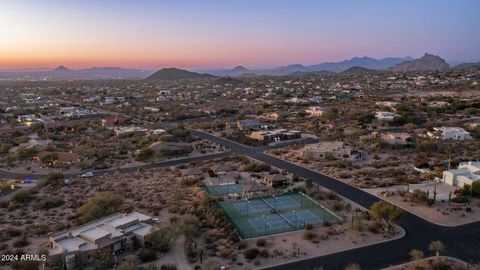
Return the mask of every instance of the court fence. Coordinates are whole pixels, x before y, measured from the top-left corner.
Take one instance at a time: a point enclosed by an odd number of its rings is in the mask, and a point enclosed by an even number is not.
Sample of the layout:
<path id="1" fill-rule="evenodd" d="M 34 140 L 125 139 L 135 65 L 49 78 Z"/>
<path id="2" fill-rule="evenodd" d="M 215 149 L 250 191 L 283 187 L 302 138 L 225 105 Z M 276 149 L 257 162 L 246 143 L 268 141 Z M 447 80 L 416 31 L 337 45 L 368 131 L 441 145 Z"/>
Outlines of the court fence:
<path id="1" fill-rule="evenodd" d="M 277 195 L 251 198 L 247 199 L 223 201 L 218 201 L 217 205 L 221 210 L 227 219 L 232 224 L 243 239 L 258 237 L 304 229 L 307 224 L 315 226 L 322 226 L 327 222 L 334 223 L 338 221 L 342 221 L 342 218 L 329 209 L 303 193 L 295 192 L 290 192 Z"/>

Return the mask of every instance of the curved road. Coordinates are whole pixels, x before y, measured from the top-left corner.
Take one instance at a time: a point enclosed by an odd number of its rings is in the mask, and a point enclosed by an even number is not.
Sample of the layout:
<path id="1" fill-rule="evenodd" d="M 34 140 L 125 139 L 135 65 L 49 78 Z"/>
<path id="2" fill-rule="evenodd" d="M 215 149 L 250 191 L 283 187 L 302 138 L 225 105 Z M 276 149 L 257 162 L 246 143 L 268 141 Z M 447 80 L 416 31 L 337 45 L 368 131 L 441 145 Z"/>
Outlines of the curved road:
<path id="1" fill-rule="evenodd" d="M 380 269 L 388 266 L 400 264 L 409 260 L 409 252 L 413 249 L 423 250 L 426 255 L 433 254 L 428 249 L 429 242 L 433 240 L 440 240 L 446 245 L 445 255 L 461 259 L 467 262 L 480 261 L 480 222 L 454 227 L 444 227 L 436 225 L 407 212 L 399 223 L 406 232 L 405 237 L 397 240 L 323 256 L 302 260 L 268 268 L 269 269 L 311 269 L 322 266 L 326 269 L 342 269 L 350 263 L 354 262 L 359 264 L 364 269 Z M 207 139 L 230 148 L 232 152 L 250 157 L 296 174 L 304 178 L 309 178 L 313 181 L 344 196 L 366 208 L 370 208 L 373 203 L 379 201 L 377 197 L 323 174 L 309 170 L 303 167 L 270 156 L 263 153 L 266 148 L 252 148 L 203 132 L 191 130 L 194 135 Z"/>

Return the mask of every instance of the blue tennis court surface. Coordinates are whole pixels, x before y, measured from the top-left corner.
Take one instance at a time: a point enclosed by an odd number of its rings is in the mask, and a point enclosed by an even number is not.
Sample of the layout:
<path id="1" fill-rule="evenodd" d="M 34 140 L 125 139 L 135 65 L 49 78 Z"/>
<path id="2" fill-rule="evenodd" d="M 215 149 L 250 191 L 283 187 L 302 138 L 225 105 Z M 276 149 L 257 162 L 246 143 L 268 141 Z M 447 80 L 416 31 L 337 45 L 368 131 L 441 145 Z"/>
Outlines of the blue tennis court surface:
<path id="1" fill-rule="evenodd" d="M 333 223 L 343 220 L 332 211 L 317 202 L 303 193 L 286 193 L 281 195 L 220 202 L 218 204 L 223 211 L 227 218 L 232 223 L 243 238 L 249 238 L 274 234 L 304 229 L 307 224 L 322 226 L 326 221 Z"/>

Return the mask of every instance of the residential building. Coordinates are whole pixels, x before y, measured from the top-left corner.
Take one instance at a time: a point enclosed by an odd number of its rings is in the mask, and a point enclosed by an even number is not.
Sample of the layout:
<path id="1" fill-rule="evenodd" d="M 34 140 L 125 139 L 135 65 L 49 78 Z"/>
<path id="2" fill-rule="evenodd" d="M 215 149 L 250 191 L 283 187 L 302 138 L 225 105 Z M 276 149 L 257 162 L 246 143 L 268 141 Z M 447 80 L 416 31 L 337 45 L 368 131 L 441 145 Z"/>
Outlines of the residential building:
<path id="1" fill-rule="evenodd" d="M 472 139 L 472 138 L 469 132 L 468 132 L 462 128 L 458 127 L 434 127 L 433 130 L 435 131 L 429 131 L 427 132 L 427 136 L 434 138 L 446 140 L 468 140 Z"/>
<path id="2" fill-rule="evenodd" d="M 383 121 L 390 121 L 394 119 L 397 115 L 397 114 L 391 112 L 383 111 L 377 111 L 375 114 L 376 119 Z"/>
<path id="3" fill-rule="evenodd" d="M 336 159 L 344 159 L 357 160 L 362 158 L 361 152 L 357 150 L 350 147 L 344 145 L 344 142 L 340 141 L 333 141 L 331 142 L 322 142 L 315 144 L 310 144 L 305 146 L 303 152 L 303 156 L 308 159 L 320 160 L 324 159 L 330 155 Z"/>
<path id="4" fill-rule="evenodd" d="M 267 174 L 269 175 L 265 175 L 262 180 L 266 185 L 271 187 L 273 188 L 282 187 L 286 187 L 289 183 L 290 181 L 288 177 L 284 175 L 280 174 Z"/>
<path id="5" fill-rule="evenodd" d="M 252 132 L 249 136 L 251 138 L 259 141 L 274 142 L 297 139 L 301 138 L 301 132 L 292 130 L 278 129 L 280 130 L 266 131 L 256 131 Z"/>
<path id="6" fill-rule="evenodd" d="M 380 135 L 380 139 L 385 142 L 389 144 L 405 145 L 413 143 L 412 139 L 410 135 L 410 134 L 403 132 L 389 132 L 385 133 L 381 133 Z"/>
<path id="7" fill-rule="evenodd" d="M 48 243 L 49 257 L 50 261 L 64 261 L 66 264 L 66 269 L 77 269 L 89 261 L 89 253 L 98 249 L 106 248 L 111 249 L 112 253 L 120 253 L 128 246 L 134 243 L 141 247 L 145 247 L 145 236 L 151 232 L 152 228 L 150 224 L 152 218 L 139 212 L 132 212 L 127 214 L 117 213 L 72 229 L 66 232 L 49 237 Z"/>
<path id="8" fill-rule="evenodd" d="M 472 160 L 468 162 L 461 162 L 457 169 L 449 170 L 443 172 L 443 182 L 450 185 L 462 187 L 466 184 L 470 185 L 474 182 L 480 180 L 480 161 L 473 162 Z"/>
<path id="9" fill-rule="evenodd" d="M 239 130 L 246 131 L 259 130 L 262 128 L 262 124 L 259 121 L 250 119 L 244 119 L 246 120 L 241 120 L 237 121 L 236 125 Z"/>
<path id="10" fill-rule="evenodd" d="M 310 106 L 304 111 L 310 116 L 318 117 L 323 115 L 324 111 L 320 106 Z"/>

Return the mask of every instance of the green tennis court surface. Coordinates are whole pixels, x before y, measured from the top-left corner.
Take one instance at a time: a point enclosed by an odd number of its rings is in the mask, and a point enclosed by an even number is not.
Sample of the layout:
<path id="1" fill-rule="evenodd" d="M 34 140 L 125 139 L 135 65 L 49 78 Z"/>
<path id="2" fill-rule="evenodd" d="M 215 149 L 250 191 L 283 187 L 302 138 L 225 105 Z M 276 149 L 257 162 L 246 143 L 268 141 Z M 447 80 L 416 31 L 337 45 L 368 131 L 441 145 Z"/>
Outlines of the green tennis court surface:
<path id="1" fill-rule="evenodd" d="M 306 195 L 302 193 L 285 193 L 280 195 L 232 201 L 227 201 L 219 202 L 218 205 L 243 238 L 250 238 L 269 235 L 291 231 L 300 230 L 304 228 L 306 224 L 321 226 L 327 221 L 333 223 L 342 219 L 333 212 Z"/>

